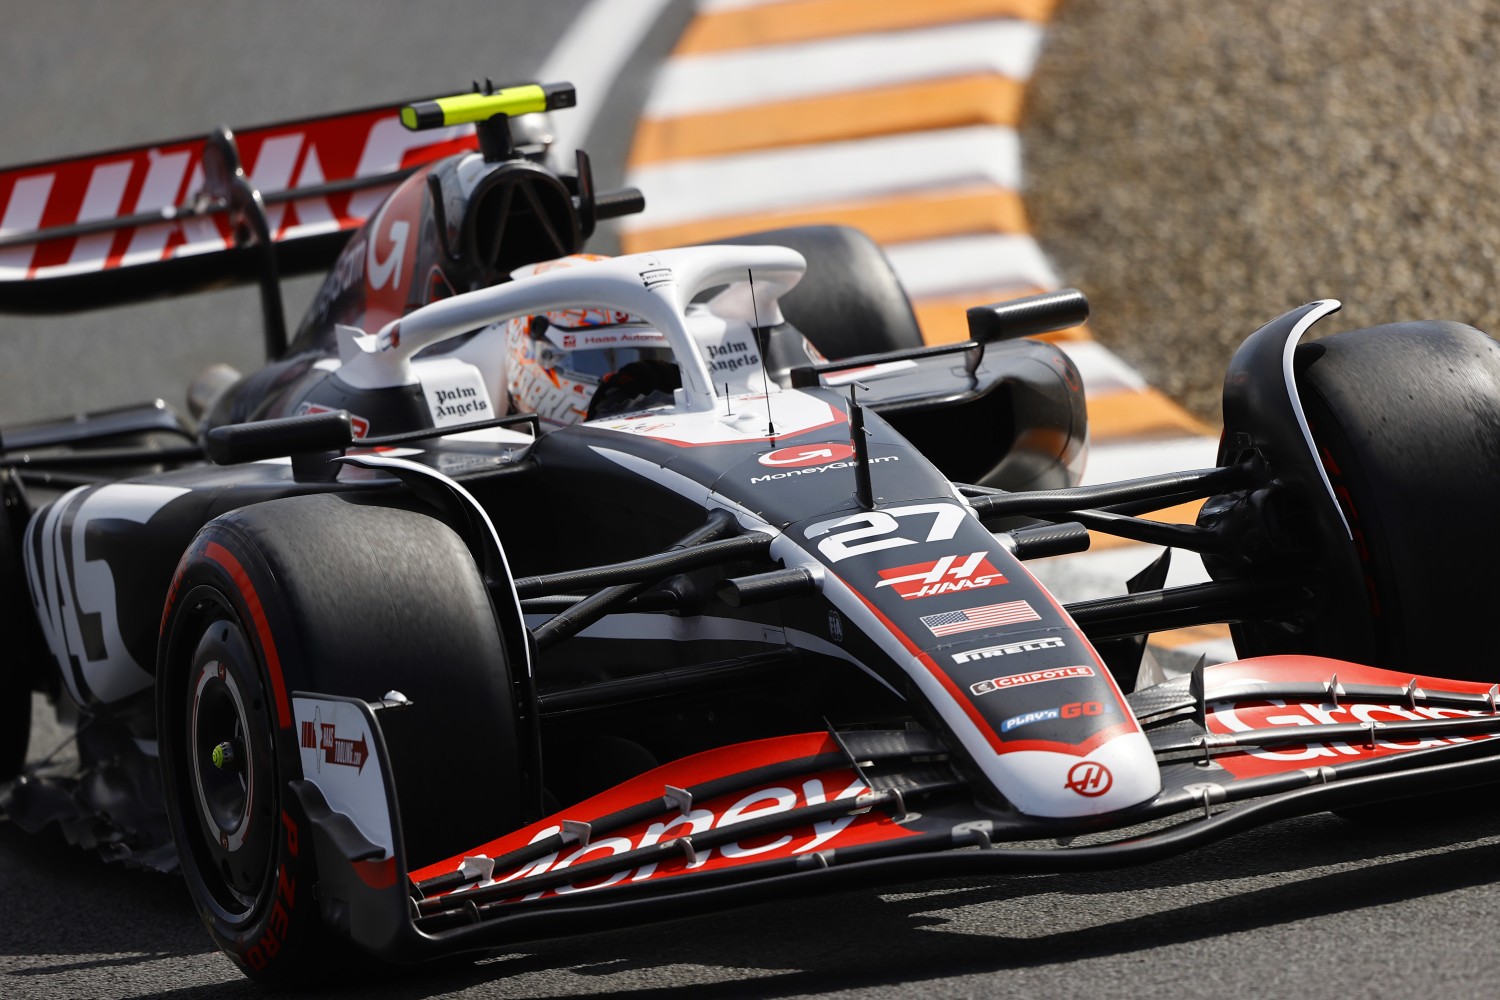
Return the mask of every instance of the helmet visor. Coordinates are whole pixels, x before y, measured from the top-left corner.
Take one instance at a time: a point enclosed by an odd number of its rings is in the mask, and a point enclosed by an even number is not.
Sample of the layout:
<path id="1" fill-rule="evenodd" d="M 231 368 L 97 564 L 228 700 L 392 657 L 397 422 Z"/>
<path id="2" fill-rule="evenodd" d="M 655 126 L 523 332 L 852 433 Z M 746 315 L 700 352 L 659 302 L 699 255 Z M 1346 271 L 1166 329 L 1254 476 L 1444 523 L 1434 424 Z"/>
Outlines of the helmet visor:
<path id="1" fill-rule="evenodd" d="M 645 347 L 621 346 L 557 352 L 555 366 L 560 374 L 575 381 L 596 382 L 635 361 L 652 360 L 671 362 L 673 357 L 671 350 L 667 348 Z"/>

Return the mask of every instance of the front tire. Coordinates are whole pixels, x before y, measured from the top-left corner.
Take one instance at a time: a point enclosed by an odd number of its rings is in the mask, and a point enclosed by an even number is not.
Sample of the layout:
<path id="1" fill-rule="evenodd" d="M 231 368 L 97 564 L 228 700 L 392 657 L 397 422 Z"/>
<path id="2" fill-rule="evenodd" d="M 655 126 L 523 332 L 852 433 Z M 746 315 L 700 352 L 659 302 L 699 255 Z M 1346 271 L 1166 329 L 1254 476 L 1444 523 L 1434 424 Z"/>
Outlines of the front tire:
<path id="1" fill-rule="evenodd" d="M 217 944 L 251 977 L 272 986 L 301 986 L 342 973 L 355 963 L 354 949 L 326 923 L 313 890 L 318 878 L 311 826 L 286 783 L 303 777 L 290 698 L 298 690 L 376 700 L 393 688 L 408 696 L 412 707 L 381 715 L 409 868 L 461 853 L 521 824 L 522 802 L 509 667 L 486 589 L 465 546 L 447 526 L 419 513 L 353 504 L 332 494 L 273 500 L 227 514 L 205 525 L 179 566 L 166 612 L 158 669 L 158 732 L 171 828 L 191 895 Z M 474 795 L 474 775 L 454 762 L 480 748 L 485 765 L 484 795 Z"/>
<path id="2" fill-rule="evenodd" d="M 1296 348 L 1294 368 L 1308 424 L 1354 540 L 1333 539 L 1337 547 L 1352 546 L 1359 578 L 1338 581 L 1347 613 L 1316 616 L 1302 636 L 1280 634 L 1256 627 L 1236 632 L 1240 656 L 1314 648 L 1328 655 L 1404 672 L 1490 682 L 1500 679 L 1480 639 L 1500 601 L 1500 520 L 1493 515 L 1500 489 L 1500 344 L 1480 331 L 1454 322 L 1401 323 L 1337 334 Z M 1346 556 L 1330 551 L 1324 565 L 1342 565 Z"/>
<path id="3" fill-rule="evenodd" d="M 298 761 L 276 721 L 278 690 L 245 624 L 254 618 L 239 589 L 197 582 L 182 598 L 181 608 L 190 609 L 173 623 L 172 639 L 190 652 L 184 663 L 172 662 L 159 712 L 162 759 L 171 828 L 188 888 L 214 940 L 250 977 L 276 987 L 316 981 L 319 955 L 333 969 L 350 965 L 352 949 L 325 931 L 311 895 L 319 876 L 306 821 L 294 797 L 284 794 L 285 782 L 297 773 Z M 202 567 L 193 566 L 192 577 L 202 578 Z"/>

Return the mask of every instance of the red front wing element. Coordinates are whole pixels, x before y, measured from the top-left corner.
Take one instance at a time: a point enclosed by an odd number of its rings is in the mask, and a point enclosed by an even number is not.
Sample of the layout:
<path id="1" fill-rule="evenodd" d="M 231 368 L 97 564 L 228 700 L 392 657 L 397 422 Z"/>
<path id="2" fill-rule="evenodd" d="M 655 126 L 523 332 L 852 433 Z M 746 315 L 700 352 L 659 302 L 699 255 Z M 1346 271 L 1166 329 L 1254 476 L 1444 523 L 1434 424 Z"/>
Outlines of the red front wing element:
<path id="1" fill-rule="evenodd" d="M 669 862 L 624 869 L 586 882 L 528 894 L 525 879 L 588 862 L 821 803 L 856 799 L 870 790 L 851 766 L 826 767 L 826 758 L 841 751 L 827 734 L 808 734 L 763 740 L 704 752 L 655 769 L 545 819 L 476 848 L 471 852 L 411 873 L 417 884 L 457 871 L 466 857 L 499 858 L 559 833 L 580 822 L 590 824 L 645 802 L 660 800 L 668 789 L 684 789 L 743 775 L 748 782 L 730 793 L 686 804 L 678 812 L 611 831 L 585 843 L 574 842 L 539 859 L 506 869 L 496 868 L 491 878 L 472 887 L 515 882 L 516 900 L 561 895 L 813 853 L 821 850 L 914 837 L 881 809 L 818 821 L 773 834 L 699 850 L 689 848 Z M 825 766 L 794 778 L 755 782 L 754 772 L 767 766 L 824 757 Z"/>
<path id="2" fill-rule="evenodd" d="M 1240 661 L 1211 668 L 1207 671 L 1209 703 L 1208 730 L 1215 734 L 1234 734 L 1269 728 L 1323 725 L 1374 725 L 1367 739 L 1247 748 L 1242 752 L 1216 757 L 1215 761 L 1239 779 L 1341 763 L 1493 738 L 1488 735 L 1405 738 L 1380 734 L 1380 724 L 1477 717 L 1488 713 L 1475 709 L 1415 704 L 1415 700 L 1373 700 L 1350 695 L 1347 690 L 1363 685 L 1409 689 L 1414 682 L 1419 697 L 1423 688 L 1483 695 L 1492 690 L 1490 685 L 1418 675 L 1414 676 L 1351 663 L 1304 656 L 1275 656 Z M 1260 681 L 1270 685 L 1293 684 L 1322 677 L 1330 688 L 1319 698 L 1212 701 L 1214 689 Z"/>

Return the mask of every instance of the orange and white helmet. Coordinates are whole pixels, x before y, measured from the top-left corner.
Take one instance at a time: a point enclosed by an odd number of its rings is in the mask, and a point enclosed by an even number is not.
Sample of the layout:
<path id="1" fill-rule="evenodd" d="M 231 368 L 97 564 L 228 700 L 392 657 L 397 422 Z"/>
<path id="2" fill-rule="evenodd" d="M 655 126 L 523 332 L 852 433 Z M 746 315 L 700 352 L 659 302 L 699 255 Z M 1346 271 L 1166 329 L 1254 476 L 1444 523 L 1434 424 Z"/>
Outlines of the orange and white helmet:
<path id="1" fill-rule="evenodd" d="M 602 380 L 635 362 L 673 363 L 673 356 L 667 337 L 630 313 L 605 308 L 579 307 L 512 319 L 506 323 L 507 363 L 507 386 L 516 410 L 537 413 L 546 424 L 565 425 L 584 419 Z M 512 274 L 518 278 L 608 258 L 590 254 L 579 254 L 519 269 Z"/>

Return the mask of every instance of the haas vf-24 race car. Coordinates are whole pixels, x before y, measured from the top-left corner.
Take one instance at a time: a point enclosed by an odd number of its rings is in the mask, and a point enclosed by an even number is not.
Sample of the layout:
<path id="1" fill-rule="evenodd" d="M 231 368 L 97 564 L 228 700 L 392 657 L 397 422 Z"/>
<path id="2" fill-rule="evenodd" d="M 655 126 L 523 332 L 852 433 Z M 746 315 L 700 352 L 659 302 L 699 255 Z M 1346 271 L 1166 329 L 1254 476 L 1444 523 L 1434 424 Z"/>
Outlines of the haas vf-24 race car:
<path id="1" fill-rule="evenodd" d="M 1336 301 L 1296 307 L 1249 336 L 1229 365 L 1217 467 L 1079 487 L 1088 441 L 1079 374 L 1064 352 L 1031 336 L 1081 323 L 1085 301 L 1073 290 L 970 309 L 970 341 L 925 347 L 899 283 L 869 240 L 842 228 L 801 228 L 606 260 L 580 254 L 598 219 L 640 208 L 637 192 L 595 193 L 586 156 L 565 174 L 511 120 L 571 104 L 571 87 L 526 85 L 0 171 L 0 206 L 11 230 L 0 238 L 0 307 L 33 312 L 257 280 L 266 309 L 267 367 L 194 386 L 195 420 L 158 403 L 3 429 L 0 568 L 8 629 L 0 676 L 0 804 L 9 818 L 142 865 L 179 869 L 216 943 L 253 978 L 291 984 L 369 955 L 402 962 L 841 886 L 1109 866 L 1156 858 L 1280 817 L 1463 790 L 1500 779 L 1496 664 L 1481 651 L 1481 623 L 1496 599 L 1500 522 L 1482 514 L 1500 493 L 1500 348 L 1485 334 L 1449 321 L 1393 324 L 1298 343 Z M 1097 532 L 1202 555 L 1211 582 L 1167 588 L 1165 552 L 1115 597 L 1063 603 L 1028 572 L 1027 560 L 1084 550 Z M 1141 654 L 1151 632 L 1227 621 L 1240 659 L 1166 677 Z M 41 692 L 76 732 L 76 754 L 25 762 L 31 693 Z M 251 180 L 293 131 L 318 150 L 322 175 L 280 187 Z M 278 278 L 317 267 L 329 275 L 292 338 L 283 329 Z M 136 193 L 132 212 L 56 221 L 112 177 Z M 1143 516 L 1201 500 L 1194 524 Z"/>

